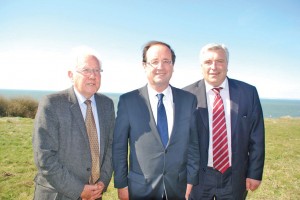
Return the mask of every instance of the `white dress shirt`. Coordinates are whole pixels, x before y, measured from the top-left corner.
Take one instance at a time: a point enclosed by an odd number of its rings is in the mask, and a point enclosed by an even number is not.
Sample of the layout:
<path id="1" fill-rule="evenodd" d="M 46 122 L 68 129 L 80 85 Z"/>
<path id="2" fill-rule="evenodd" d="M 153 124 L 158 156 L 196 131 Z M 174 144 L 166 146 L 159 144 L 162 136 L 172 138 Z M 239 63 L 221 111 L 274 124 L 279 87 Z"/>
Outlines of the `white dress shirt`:
<path id="1" fill-rule="evenodd" d="M 92 110 L 96 126 L 98 139 L 99 145 L 99 150 L 100 148 L 100 126 L 98 122 L 99 122 L 98 114 L 95 100 L 94 95 L 88 100 L 92 100 L 91 101 Z M 86 119 L 86 115 L 87 105 L 86 106 L 85 102 L 87 99 L 83 96 L 74 88 L 75 94 L 77 98 L 84 120 Z"/>
<path id="2" fill-rule="evenodd" d="M 168 135 L 170 139 L 170 137 L 172 132 L 174 120 L 174 110 L 173 101 L 172 90 L 170 86 L 168 86 L 162 93 L 164 94 L 163 101 L 164 106 L 166 111 L 168 126 Z M 158 97 L 155 95 L 159 94 L 158 92 L 153 89 L 148 85 L 147 84 L 148 93 L 151 107 L 152 111 L 156 123 L 157 125 L 157 113 Z"/>
<path id="3" fill-rule="evenodd" d="M 231 139 L 231 127 L 230 106 L 230 98 L 228 82 L 227 77 L 222 84 L 218 87 L 222 87 L 222 90 L 220 90 L 220 95 L 223 101 L 225 112 L 226 125 L 228 142 L 229 161 L 230 167 L 232 162 L 231 157 L 232 159 Z M 212 113 L 215 94 L 212 90 L 214 87 L 205 81 L 206 91 L 207 102 L 208 106 L 209 120 L 209 142 L 208 161 L 208 165 L 209 167 L 213 167 L 212 138 Z"/>

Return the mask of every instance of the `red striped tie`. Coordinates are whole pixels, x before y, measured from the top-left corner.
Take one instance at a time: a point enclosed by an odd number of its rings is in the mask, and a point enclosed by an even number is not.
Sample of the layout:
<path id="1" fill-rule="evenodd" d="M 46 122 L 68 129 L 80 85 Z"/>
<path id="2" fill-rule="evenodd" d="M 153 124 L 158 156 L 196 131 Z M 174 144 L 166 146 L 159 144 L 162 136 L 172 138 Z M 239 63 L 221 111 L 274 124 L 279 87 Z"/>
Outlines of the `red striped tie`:
<path id="1" fill-rule="evenodd" d="M 212 126 L 213 132 L 212 130 L 213 140 L 213 164 L 214 168 L 223 173 L 228 169 L 229 165 L 228 141 L 227 138 L 226 122 L 225 117 L 224 107 L 222 99 L 220 95 L 220 90 L 223 88 L 212 88 L 213 92 L 215 93 L 215 97 L 213 107 L 213 113 Z"/>

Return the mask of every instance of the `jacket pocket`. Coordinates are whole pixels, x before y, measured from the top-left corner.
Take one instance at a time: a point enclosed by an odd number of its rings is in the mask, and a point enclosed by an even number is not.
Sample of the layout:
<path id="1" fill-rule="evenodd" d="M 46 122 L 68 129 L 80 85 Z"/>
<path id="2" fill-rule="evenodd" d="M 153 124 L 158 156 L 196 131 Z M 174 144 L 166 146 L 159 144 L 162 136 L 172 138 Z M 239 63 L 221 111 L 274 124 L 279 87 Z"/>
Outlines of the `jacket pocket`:
<path id="1" fill-rule="evenodd" d="M 143 175 L 135 173 L 135 172 L 130 171 L 128 175 L 128 179 L 131 181 L 133 181 L 141 184 L 145 184 L 147 183 L 147 179 L 145 179 L 145 177 Z"/>
<path id="2" fill-rule="evenodd" d="M 185 181 L 186 183 L 187 181 L 187 173 L 186 169 L 184 170 L 180 172 L 179 171 L 178 178 L 179 182 Z"/>
<path id="3" fill-rule="evenodd" d="M 44 185 L 36 184 L 34 195 L 34 200 L 46 199 L 49 200 L 57 200 L 62 199 L 58 196 L 60 196 L 57 191 L 51 188 L 43 186 Z"/>
<path id="4" fill-rule="evenodd" d="M 149 187 L 148 182 L 143 175 L 135 173 L 131 171 L 130 171 L 128 175 L 128 188 L 130 196 L 130 199 L 147 199 L 146 197 L 150 196 L 152 191 L 152 187 Z"/>

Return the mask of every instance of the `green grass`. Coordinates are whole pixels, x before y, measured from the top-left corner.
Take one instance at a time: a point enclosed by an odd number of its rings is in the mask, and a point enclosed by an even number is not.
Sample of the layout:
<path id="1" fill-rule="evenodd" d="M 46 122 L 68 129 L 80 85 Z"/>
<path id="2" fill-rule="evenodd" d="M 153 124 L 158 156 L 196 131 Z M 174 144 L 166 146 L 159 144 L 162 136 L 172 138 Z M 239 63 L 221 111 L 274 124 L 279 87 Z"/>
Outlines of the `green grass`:
<path id="1" fill-rule="evenodd" d="M 0 119 L 0 199 L 11 200 L 28 200 L 33 199 L 34 185 L 33 181 L 36 171 L 33 159 L 32 142 L 33 119 L 27 118 L 5 117 Z M 117 199 L 117 191 L 113 187 L 113 183 L 111 183 L 108 188 L 108 192 L 104 194 L 103 198 L 112 200 Z"/>
<path id="2" fill-rule="evenodd" d="M 250 200 L 258 199 L 271 200 L 291 200 L 300 199 L 300 168 L 299 170 L 300 162 L 300 119 L 265 119 L 266 127 L 266 155 L 264 173 L 262 184 L 260 188 L 256 192 L 251 192 L 248 196 Z"/>
<path id="3" fill-rule="evenodd" d="M 32 125 L 33 123 L 32 119 L 26 118 L 0 118 L 0 186 L 0 199 L 32 199 L 32 194 L 34 187 L 33 179 L 35 171 L 35 167 L 33 164 L 33 160 L 31 142 Z"/>
<path id="4" fill-rule="evenodd" d="M 247 200 L 289 200 L 300 199 L 300 150 L 299 146 L 300 142 L 300 119 L 285 119 L 265 119 L 266 129 L 266 157 L 263 181 L 261 187 L 254 192 L 249 192 Z M 31 142 L 33 126 L 33 120 L 28 118 L 11 118 L 5 117 L 0 119 L 0 199 L 10 200 L 11 199 L 16 200 L 33 199 L 34 183 L 33 181 L 36 170 L 33 161 L 32 147 Z M 113 200 L 117 199 L 117 191 L 113 187 L 113 182 L 111 182 L 108 191 L 104 194 L 103 198 Z"/>

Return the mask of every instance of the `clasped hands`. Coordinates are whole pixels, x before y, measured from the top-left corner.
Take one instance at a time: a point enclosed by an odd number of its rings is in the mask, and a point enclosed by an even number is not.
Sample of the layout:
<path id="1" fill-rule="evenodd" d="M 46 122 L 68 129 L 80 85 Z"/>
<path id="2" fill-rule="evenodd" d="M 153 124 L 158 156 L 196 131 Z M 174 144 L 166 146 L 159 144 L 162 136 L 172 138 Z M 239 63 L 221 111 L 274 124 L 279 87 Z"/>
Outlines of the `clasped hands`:
<path id="1" fill-rule="evenodd" d="M 102 197 L 102 193 L 105 187 L 104 183 L 103 182 L 99 182 L 93 185 L 85 185 L 83 190 L 80 196 L 82 199 L 83 200 L 95 200 Z"/>

